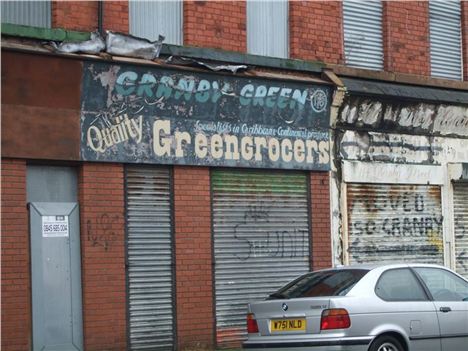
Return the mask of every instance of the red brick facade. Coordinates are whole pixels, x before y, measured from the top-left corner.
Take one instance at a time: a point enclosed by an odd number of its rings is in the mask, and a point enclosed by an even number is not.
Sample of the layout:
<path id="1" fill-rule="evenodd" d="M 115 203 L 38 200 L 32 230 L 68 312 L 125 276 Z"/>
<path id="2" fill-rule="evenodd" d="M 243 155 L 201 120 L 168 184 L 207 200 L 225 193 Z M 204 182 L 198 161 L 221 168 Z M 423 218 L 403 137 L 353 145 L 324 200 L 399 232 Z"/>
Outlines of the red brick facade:
<path id="1" fill-rule="evenodd" d="M 246 52 L 246 3 L 243 1 L 186 1 L 183 8 L 184 14 L 184 45 L 206 47 L 233 51 Z"/>
<path id="2" fill-rule="evenodd" d="M 179 347 L 208 347 L 213 346 L 214 337 L 213 304 L 211 225 L 210 177 L 209 168 L 201 167 L 174 167 L 173 181 L 174 189 L 175 233 L 176 263 L 177 317 L 177 327 Z"/>
<path id="3" fill-rule="evenodd" d="M 384 52 L 384 67 L 387 71 L 428 76 L 430 75 L 430 55 L 429 32 L 429 3 L 426 1 L 385 1 L 383 8 L 383 30 Z"/>
<path id="4" fill-rule="evenodd" d="M 22 160 L 2 159 L 1 172 L 1 213 L 1 247 L 2 251 L 1 266 L 1 349 L 5 351 L 17 351 L 29 350 L 31 346 L 31 297 L 29 241 L 28 214 L 26 204 L 26 162 Z"/>
<path id="5" fill-rule="evenodd" d="M 80 162 L 79 153 L 80 131 L 80 90 L 82 62 L 69 57 L 65 59 L 29 53 L 28 66 L 10 56 L 20 54 L 4 49 L 10 58 L 3 71 L 14 68 L 31 74 L 8 76 L 8 86 L 2 88 L 9 92 L 3 102 L 2 113 L 14 119 L 21 115 L 28 116 L 28 127 L 51 131 L 51 126 L 35 121 L 57 114 L 55 136 L 67 131 L 75 138 L 55 139 L 62 149 L 69 148 L 69 153 L 50 158 L 46 148 L 33 146 L 44 153 L 33 154 L 31 149 L 23 149 L 22 154 L 2 159 L 2 239 L 2 334 L 1 349 L 7 351 L 26 351 L 31 349 L 31 288 L 29 235 L 26 190 L 26 162 L 39 159 L 43 163 L 75 162 L 80 170 L 78 182 L 80 208 L 83 320 L 84 345 L 87 351 L 109 350 L 116 351 L 126 350 L 128 338 L 126 280 L 124 164 Z M 216 347 L 213 245 L 211 219 L 210 167 L 173 166 L 173 225 L 174 231 L 176 345 L 180 350 Z M 428 3 L 423 1 L 385 1 L 383 16 L 383 27 L 385 71 L 426 76 L 430 75 L 430 61 Z M 289 34 L 291 59 L 319 60 L 332 64 L 344 64 L 342 5 L 341 1 L 289 1 Z M 242 1 L 185 1 L 183 9 L 184 45 L 220 49 L 246 53 L 246 3 Z M 310 212 L 311 268 L 318 269 L 329 267 L 332 263 L 330 208 L 330 174 L 326 172 L 310 172 Z M 98 1 L 52 1 L 52 27 L 83 31 L 92 31 L 98 28 Z M 128 1 L 103 1 L 104 13 L 103 28 L 123 32 L 129 32 Z M 464 77 L 468 81 L 468 0 L 462 6 Z M 46 65 L 53 68 L 48 76 L 35 69 Z M 271 73 L 269 68 L 262 67 L 253 74 Z M 15 136 L 21 128 L 6 131 L 8 137 Z M 30 64 L 34 56 L 39 64 Z"/>
<path id="6" fill-rule="evenodd" d="M 463 64 L 464 80 L 468 82 L 468 1 L 463 1 L 461 2 L 462 10 L 462 44 L 463 56 L 462 61 L 463 59 Z"/>
<path id="7" fill-rule="evenodd" d="M 343 63 L 343 47 L 342 24 L 342 5 L 340 1 L 291 1 L 289 4 L 289 17 L 290 57 L 293 58 L 307 60 L 316 60 L 336 64 Z"/>
<path id="8" fill-rule="evenodd" d="M 330 184 L 329 173 L 325 172 L 310 172 L 310 179 L 311 213 L 311 236 L 312 244 L 311 265 L 314 270 L 325 268 L 329 268 L 332 264 L 331 247 L 330 222 Z"/>
<path id="9" fill-rule="evenodd" d="M 125 350 L 127 341 L 126 328 L 126 290 L 124 204 L 124 187 L 123 164 L 82 164 L 79 180 L 79 194 L 81 225 L 82 283 L 83 305 L 84 343 L 86 351 L 113 350 Z"/>
<path id="10" fill-rule="evenodd" d="M 94 31 L 98 29 L 98 1 L 52 1 L 52 28 L 62 28 L 70 30 L 83 31 Z M 129 28 L 128 1 L 103 1 L 103 29 L 116 31 L 125 33 L 129 33 Z"/>
<path id="11" fill-rule="evenodd" d="M 384 1 L 383 19 L 384 65 L 386 71 L 426 76 L 430 76 L 429 11 L 428 1 Z M 342 9 L 342 1 L 289 1 L 289 18 L 290 58 L 306 60 L 316 60 L 332 64 L 344 64 Z M 183 2 L 183 31 L 184 45 L 221 49 L 245 53 L 247 49 L 246 30 L 246 5 L 244 1 L 187 1 Z M 83 31 L 92 31 L 98 28 L 98 1 L 52 1 L 52 27 Z M 128 33 L 129 29 L 128 1 L 103 1 L 103 25 L 105 29 Z M 462 0 L 462 16 L 464 71 L 464 79 L 468 81 L 468 14 L 468 3 Z"/>

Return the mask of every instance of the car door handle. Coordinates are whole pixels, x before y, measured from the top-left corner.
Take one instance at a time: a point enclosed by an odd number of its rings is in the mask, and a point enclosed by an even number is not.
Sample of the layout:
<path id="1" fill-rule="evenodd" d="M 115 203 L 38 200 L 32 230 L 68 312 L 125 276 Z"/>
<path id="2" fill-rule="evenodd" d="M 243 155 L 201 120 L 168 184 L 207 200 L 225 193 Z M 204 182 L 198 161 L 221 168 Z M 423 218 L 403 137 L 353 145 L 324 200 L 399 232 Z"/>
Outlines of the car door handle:
<path id="1" fill-rule="evenodd" d="M 449 307 L 440 307 L 440 311 L 446 313 L 451 311 L 451 308 Z"/>

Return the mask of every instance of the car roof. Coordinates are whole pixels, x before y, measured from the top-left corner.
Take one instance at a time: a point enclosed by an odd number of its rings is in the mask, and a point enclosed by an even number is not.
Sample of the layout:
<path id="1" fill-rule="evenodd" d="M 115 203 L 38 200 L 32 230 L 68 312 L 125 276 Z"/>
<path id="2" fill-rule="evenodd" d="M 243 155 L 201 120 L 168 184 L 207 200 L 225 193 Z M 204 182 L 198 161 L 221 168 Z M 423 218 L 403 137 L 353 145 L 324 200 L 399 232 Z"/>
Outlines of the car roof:
<path id="1" fill-rule="evenodd" d="M 364 264 L 356 264 L 344 266 L 340 265 L 332 268 L 324 269 L 321 271 L 332 270 L 341 270 L 356 269 L 373 270 L 378 268 L 386 270 L 391 268 L 414 267 L 428 267 L 441 268 L 446 269 L 446 267 L 439 265 L 434 264 L 416 263 L 412 263 L 395 263 L 387 264 L 383 263 L 379 264 L 374 263 Z"/>

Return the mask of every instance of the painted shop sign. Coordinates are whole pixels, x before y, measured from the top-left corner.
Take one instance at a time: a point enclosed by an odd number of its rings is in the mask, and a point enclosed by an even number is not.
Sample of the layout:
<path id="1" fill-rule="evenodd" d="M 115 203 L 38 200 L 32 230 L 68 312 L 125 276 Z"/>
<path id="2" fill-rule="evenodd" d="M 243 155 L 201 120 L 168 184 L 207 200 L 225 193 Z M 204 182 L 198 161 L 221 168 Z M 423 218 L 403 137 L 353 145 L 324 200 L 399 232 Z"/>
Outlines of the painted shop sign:
<path id="1" fill-rule="evenodd" d="M 468 162 L 468 139 L 437 137 L 418 135 L 399 134 L 372 132 L 359 132 L 347 130 L 342 134 L 339 145 L 340 155 L 344 160 L 352 160 L 370 162 L 381 162 L 405 164 L 424 164 L 439 165 L 447 163 L 453 163 Z"/>
<path id="2" fill-rule="evenodd" d="M 85 63 L 82 90 L 81 115 L 81 159 L 89 161 L 199 165 L 241 167 L 328 170 L 330 161 L 328 123 L 332 89 L 328 86 L 300 83 L 199 73 L 125 65 L 111 65 L 104 63 Z"/>
<path id="3" fill-rule="evenodd" d="M 468 137 L 468 105 L 449 105 L 424 103 L 392 102 L 362 97 L 349 97 L 341 109 L 338 122 L 342 127 L 353 126 L 361 128 L 370 128 L 375 131 L 385 131 L 397 129 L 405 133 L 414 133 L 426 135 L 448 136 L 465 138 Z"/>

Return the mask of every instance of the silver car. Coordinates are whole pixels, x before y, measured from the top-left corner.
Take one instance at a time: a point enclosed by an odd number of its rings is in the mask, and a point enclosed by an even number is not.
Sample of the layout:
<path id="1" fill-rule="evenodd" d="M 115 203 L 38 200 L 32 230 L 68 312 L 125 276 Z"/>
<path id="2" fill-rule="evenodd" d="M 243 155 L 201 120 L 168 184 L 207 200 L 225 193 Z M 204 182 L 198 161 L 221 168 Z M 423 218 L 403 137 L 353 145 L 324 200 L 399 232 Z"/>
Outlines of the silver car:
<path id="1" fill-rule="evenodd" d="M 394 264 L 378 266 L 359 265 L 318 271 L 303 275 L 272 294 L 264 301 L 249 304 L 249 312 L 247 318 L 248 340 L 242 345 L 245 349 L 268 350 L 285 350 L 334 351 L 338 350 L 361 351 L 468 351 L 468 281 L 459 275 L 441 266 L 418 264 Z"/>

